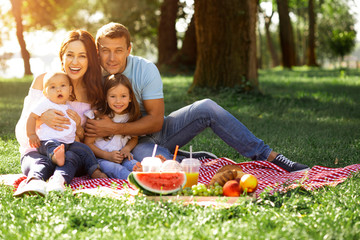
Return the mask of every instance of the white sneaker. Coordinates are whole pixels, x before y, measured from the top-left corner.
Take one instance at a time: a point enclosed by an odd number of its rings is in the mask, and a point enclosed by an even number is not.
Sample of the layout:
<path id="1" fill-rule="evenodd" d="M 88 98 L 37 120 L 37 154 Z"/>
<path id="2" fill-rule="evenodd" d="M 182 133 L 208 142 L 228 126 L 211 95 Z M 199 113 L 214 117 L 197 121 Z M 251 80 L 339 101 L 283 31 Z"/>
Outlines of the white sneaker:
<path id="1" fill-rule="evenodd" d="M 36 195 L 45 196 L 46 194 L 46 182 L 42 180 L 36 179 L 31 179 L 29 182 L 23 181 L 18 187 L 13 196 L 18 197 L 20 197 L 24 195 Z"/>
<path id="2" fill-rule="evenodd" d="M 54 191 L 61 192 L 61 193 L 65 191 L 65 181 L 64 177 L 60 174 L 55 173 L 49 180 L 46 186 L 46 193 L 48 194 L 50 192 Z"/>

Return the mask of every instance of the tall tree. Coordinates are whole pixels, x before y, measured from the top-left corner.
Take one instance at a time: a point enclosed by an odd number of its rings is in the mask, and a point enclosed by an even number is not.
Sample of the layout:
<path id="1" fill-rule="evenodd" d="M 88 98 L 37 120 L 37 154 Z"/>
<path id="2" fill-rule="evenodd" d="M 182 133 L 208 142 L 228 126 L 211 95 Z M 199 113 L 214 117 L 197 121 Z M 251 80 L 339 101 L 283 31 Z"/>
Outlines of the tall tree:
<path id="1" fill-rule="evenodd" d="M 26 43 L 24 39 L 24 32 L 33 29 L 38 29 L 42 28 L 55 29 L 55 26 L 53 22 L 59 15 L 69 4 L 71 0 L 10 0 L 12 7 L 12 12 L 15 19 L 16 25 L 16 33 L 19 44 L 21 49 L 21 53 L 24 63 L 24 75 L 32 75 L 30 64 L 30 54 L 26 47 Z M 23 22 L 28 23 L 24 26 Z M 26 21 L 22 20 L 26 19 Z"/>
<path id="2" fill-rule="evenodd" d="M 316 20 L 316 16 L 314 8 L 314 0 L 309 0 L 308 3 L 309 26 L 308 46 L 307 49 L 307 65 L 310 66 L 318 66 L 317 62 L 316 64 L 315 45 L 315 34 Z"/>
<path id="3" fill-rule="evenodd" d="M 170 62 L 172 58 L 177 51 L 177 40 L 176 31 L 175 27 L 178 9 L 178 0 L 164 0 L 161 6 L 161 10 L 160 21 L 158 31 L 158 65 L 171 63 Z"/>
<path id="4" fill-rule="evenodd" d="M 265 12 L 263 12 L 264 17 L 265 21 L 265 28 L 266 40 L 269 51 L 271 55 L 272 63 L 272 67 L 276 67 L 276 66 L 280 65 L 280 63 L 279 58 L 272 39 L 271 34 L 270 28 L 271 24 L 272 21 L 271 21 L 274 14 L 274 12 L 273 10 L 270 16 L 267 16 Z"/>
<path id="5" fill-rule="evenodd" d="M 258 88 L 257 70 L 256 63 L 256 34 L 255 30 L 256 26 L 257 1 L 249 0 L 229 0 L 225 1 L 213 0 L 195 0 L 195 28 L 197 40 L 197 48 L 198 54 L 194 80 L 191 88 L 198 86 L 216 89 L 220 87 L 240 87 L 245 91 Z"/>
<path id="6" fill-rule="evenodd" d="M 291 67 L 296 65 L 296 57 L 294 37 L 293 30 L 289 14 L 288 0 L 276 0 L 277 4 L 279 16 L 280 36 L 280 40 L 282 56 L 282 63 L 285 68 L 291 68 Z"/>
<path id="7" fill-rule="evenodd" d="M 192 71 L 195 69 L 197 56 L 197 45 L 196 41 L 195 24 L 195 17 L 193 16 L 183 39 L 181 48 L 173 57 L 170 63 L 170 65 L 174 67 L 179 70 L 179 69 L 187 71 Z"/>
<path id="8" fill-rule="evenodd" d="M 12 7 L 12 11 L 15 19 L 16 25 L 16 33 L 17 37 L 21 50 L 21 54 L 23 59 L 24 65 L 24 74 L 27 75 L 32 75 L 30 64 L 30 54 L 27 49 L 23 34 L 24 30 L 21 10 L 22 0 L 11 0 Z"/>

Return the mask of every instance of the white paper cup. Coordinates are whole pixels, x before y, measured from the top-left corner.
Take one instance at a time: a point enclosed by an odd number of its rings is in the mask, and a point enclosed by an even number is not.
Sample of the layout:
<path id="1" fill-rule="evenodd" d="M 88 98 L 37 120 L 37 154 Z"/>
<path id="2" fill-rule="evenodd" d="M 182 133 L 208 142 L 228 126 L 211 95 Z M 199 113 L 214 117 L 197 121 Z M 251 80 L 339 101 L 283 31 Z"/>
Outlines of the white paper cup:
<path id="1" fill-rule="evenodd" d="M 146 157 L 142 160 L 141 165 L 142 163 L 143 172 L 160 172 L 160 170 L 162 163 L 161 159 L 156 157 Z"/>

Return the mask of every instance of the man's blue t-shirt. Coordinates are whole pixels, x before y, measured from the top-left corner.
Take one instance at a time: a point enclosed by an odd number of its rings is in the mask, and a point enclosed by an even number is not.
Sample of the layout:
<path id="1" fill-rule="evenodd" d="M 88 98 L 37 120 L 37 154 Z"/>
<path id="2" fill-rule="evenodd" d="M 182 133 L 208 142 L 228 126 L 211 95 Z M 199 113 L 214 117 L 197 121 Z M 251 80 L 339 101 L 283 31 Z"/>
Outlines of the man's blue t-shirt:
<path id="1" fill-rule="evenodd" d="M 143 100 L 160 99 L 164 97 L 163 92 L 163 85 L 160 74 L 155 64 L 143 58 L 137 56 L 129 55 L 127 58 L 127 65 L 123 73 L 130 81 L 137 99 L 140 105 L 140 110 L 143 116 L 147 115 L 143 104 Z"/>

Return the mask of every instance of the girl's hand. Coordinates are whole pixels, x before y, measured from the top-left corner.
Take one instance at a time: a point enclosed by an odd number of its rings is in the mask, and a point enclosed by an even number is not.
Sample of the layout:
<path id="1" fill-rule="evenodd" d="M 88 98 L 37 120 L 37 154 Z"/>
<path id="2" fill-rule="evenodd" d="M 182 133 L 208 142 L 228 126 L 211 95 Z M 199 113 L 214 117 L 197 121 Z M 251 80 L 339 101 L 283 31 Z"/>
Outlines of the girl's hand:
<path id="1" fill-rule="evenodd" d="M 70 128 L 66 125 L 70 125 L 70 121 L 67 117 L 66 118 L 64 113 L 58 110 L 50 109 L 48 110 L 42 114 L 40 119 L 42 123 L 44 123 L 51 128 L 52 128 L 58 131 L 63 131 L 61 130 L 66 129 Z"/>
<path id="2" fill-rule="evenodd" d="M 126 159 L 133 160 L 133 156 L 130 152 L 130 150 L 129 150 L 125 147 L 123 148 L 119 151 L 121 155 L 123 158 L 124 159 Z"/>
<path id="3" fill-rule="evenodd" d="M 36 134 L 31 135 L 29 137 L 29 141 L 30 147 L 35 148 L 41 147 L 40 146 L 40 140 Z"/>
<path id="4" fill-rule="evenodd" d="M 117 163 L 121 164 L 124 158 L 120 153 L 119 151 L 111 151 L 113 152 L 109 152 L 109 159 L 107 159 L 107 160 Z"/>

